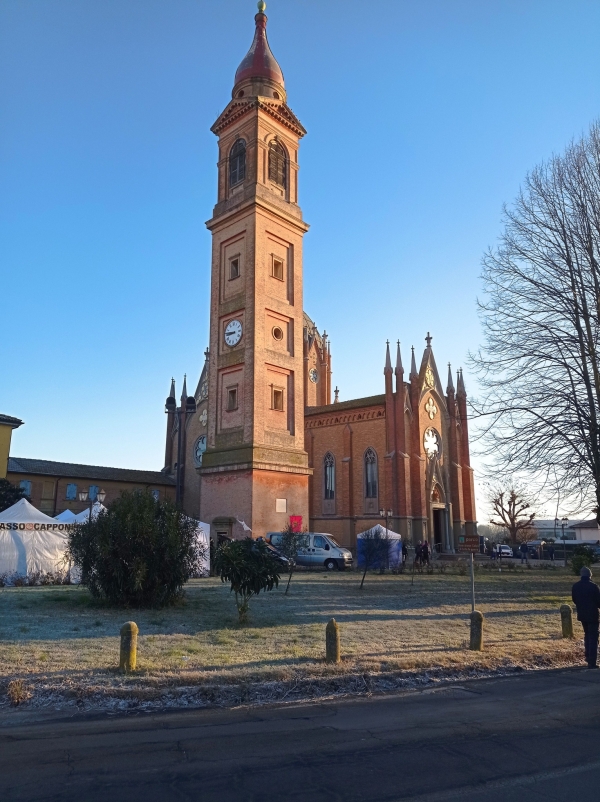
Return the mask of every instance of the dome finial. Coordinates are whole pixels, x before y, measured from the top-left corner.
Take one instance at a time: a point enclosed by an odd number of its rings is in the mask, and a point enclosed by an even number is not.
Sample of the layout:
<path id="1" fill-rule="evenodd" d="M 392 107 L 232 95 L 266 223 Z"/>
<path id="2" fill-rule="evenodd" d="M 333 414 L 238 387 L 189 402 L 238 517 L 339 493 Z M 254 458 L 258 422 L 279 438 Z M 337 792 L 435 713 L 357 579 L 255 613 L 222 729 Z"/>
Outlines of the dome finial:
<path id="1" fill-rule="evenodd" d="M 266 33 L 267 17 L 265 13 L 266 3 L 262 0 L 258 1 L 258 12 L 255 16 L 255 35 L 250 49 L 236 71 L 234 83 L 234 97 L 241 97 L 245 95 L 238 95 L 236 90 L 238 84 L 248 80 L 270 81 L 278 85 L 284 91 L 284 78 L 280 67 L 273 55 L 269 46 Z M 265 92 L 262 85 L 254 88 L 261 90 L 258 94 L 267 94 L 271 97 L 271 91 Z M 275 99 L 280 99 L 278 94 Z"/>

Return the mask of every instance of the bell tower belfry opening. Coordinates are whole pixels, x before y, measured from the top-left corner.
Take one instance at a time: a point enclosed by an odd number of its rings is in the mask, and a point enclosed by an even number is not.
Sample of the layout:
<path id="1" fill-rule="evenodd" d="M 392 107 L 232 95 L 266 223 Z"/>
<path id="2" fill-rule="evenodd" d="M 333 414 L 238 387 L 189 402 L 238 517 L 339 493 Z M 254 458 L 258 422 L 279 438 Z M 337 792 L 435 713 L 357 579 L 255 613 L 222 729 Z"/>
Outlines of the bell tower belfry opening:
<path id="1" fill-rule="evenodd" d="M 298 144 L 306 131 L 288 106 L 283 74 L 269 47 L 266 31 L 265 3 L 260 0 L 253 42 L 236 73 L 231 100 L 211 129 L 218 138 L 218 195 L 212 218 L 206 224 L 212 234 L 210 341 L 207 446 L 199 471 L 201 478 L 200 517 L 216 530 L 227 520 L 237 535 L 235 520 L 244 521 L 255 536 L 282 529 L 293 515 L 308 523 L 308 457 L 304 447 L 304 392 L 302 238 L 308 229 L 298 203 Z"/>

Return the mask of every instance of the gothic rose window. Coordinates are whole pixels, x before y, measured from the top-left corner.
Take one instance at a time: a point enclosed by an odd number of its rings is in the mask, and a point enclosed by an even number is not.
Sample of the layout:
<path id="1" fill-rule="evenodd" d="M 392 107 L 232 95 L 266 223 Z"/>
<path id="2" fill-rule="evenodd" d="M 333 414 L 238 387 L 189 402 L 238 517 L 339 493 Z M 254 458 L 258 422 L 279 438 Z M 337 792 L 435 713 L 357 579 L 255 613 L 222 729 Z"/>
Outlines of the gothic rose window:
<path id="1" fill-rule="evenodd" d="M 335 458 L 331 452 L 327 452 L 323 460 L 324 470 L 324 498 L 327 500 L 333 500 L 335 497 Z"/>
<path id="2" fill-rule="evenodd" d="M 284 188 L 287 188 L 287 160 L 284 148 L 278 142 L 272 142 L 269 147 L 269 179 Z"/>
<path id="3" fill-rule="evenodd" d="M 365 473 L 365 492 L 366 498 L 377 498 L 378 494 L 378 481 L 377 456 L 375 452 L 372 448 L 368 448 L 364 455 Z"/>
<path id="4" fill-rule="evenodd" d="M 237 139 L 230 152 L 229 159 L 229 185 L 233 186 L 243 181 L 245 177 L 246 161 L 246 142 L 242 139 Z"/>

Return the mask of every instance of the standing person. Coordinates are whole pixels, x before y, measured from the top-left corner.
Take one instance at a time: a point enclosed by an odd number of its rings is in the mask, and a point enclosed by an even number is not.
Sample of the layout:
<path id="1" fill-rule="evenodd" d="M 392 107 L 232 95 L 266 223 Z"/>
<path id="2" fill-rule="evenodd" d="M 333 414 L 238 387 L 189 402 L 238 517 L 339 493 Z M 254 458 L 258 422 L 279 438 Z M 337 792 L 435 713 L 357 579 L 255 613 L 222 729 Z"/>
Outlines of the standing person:
<path id="1" fill-rule="evenodd" d="M 428 541 L 424 541 L 422 545 L 421 551 L 422 555 L 422 562 L 428 566 L 429 566 L 430 562 L 429 558 L 430 556 L 430 547 Z"/>
<path id="2" fill-rule="evenodd" d="M 548 547 L 547 551 L 549 558 L 551 562 L 554 562 L 554 547 L 551 543 Z"/>
<path id="3" fill-rule="evenodd" d="M 585 658 L 589 669 L 598 668 L 597 659 L 599 628 L 600 588 L 591 581 L 592 571 L 585 565 L 580 571 L 580 580 L 572 586 L 572 599 L 577 609 L 577 618 L 581 622 L 584 632 Z"/>
<path id="4" fill-rule="evenodd" d="M 402 571 L 404 571 L 406 565 L 407 557 L 407 543 L 401 541 L 401 547 L 402 551 L 401 556 L 401 563 Z"/>
<path id="5" fill-rule="evenodd" d="M 421 566 L 422 552 L 422 543 L 423 542 L 419 541 L 415 549 L 415 555 L 414 562 L 417 566 Z"/>
<path id="6" fill-rule="evenodd" d="M 528 560 L 528 549 L 527 544 L 524 542 L 520 544 L 519 549 L 521 556 L 521 563 L 522 565 L 525 561 L 527 564 Z"/>

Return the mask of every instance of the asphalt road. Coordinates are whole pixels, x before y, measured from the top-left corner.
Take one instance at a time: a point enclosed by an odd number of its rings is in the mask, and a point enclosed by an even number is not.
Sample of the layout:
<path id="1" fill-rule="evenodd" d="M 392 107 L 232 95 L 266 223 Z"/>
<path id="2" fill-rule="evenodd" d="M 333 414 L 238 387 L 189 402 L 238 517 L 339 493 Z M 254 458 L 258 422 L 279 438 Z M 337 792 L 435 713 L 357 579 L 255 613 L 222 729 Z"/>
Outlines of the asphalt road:
<path id="1" fill-rule="evenodd" d="M 529 673 L 509 678 L 479 680 L 425 691 L 384 697 L 252 709 L 191 711 L 116 717 L 75 714 L 68 718 L 52 718 L 45 714 L 10 711 L 0 717 L 0 801 L 75 800 L 82 802 L 141 802 L 307 800 L 314 802 L 408 800 L 423 802 L 465 799 L 471 802 L 509 802 L 513 800 L 591 800 L 600 798 L 600 671 L 575 669 Z"/>

